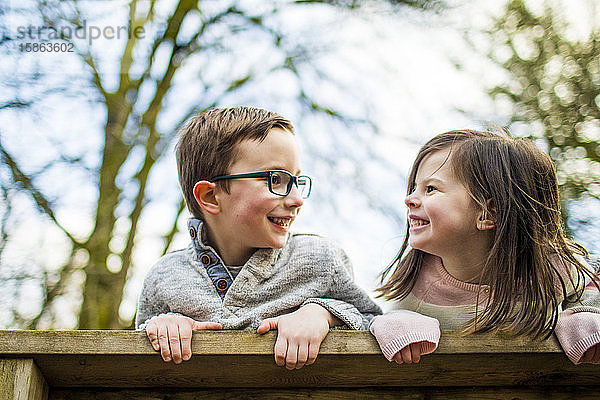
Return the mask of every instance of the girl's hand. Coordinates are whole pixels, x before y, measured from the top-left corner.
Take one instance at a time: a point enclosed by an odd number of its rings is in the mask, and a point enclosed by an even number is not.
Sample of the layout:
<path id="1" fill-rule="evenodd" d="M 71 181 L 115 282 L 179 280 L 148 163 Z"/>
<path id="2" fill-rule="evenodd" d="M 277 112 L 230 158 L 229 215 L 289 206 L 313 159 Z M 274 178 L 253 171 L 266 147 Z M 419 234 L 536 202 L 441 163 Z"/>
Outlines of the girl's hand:
<path id="1" fill-rule="evenodd" d="M 434 318 L 428 317 L 409 310 L 397 310 L 386 314 L 374 317 L 371 323 L 370 330 L 375 337 L 386 359 L 391 362 L 394 361 L 399 364 L 406 363 L 418 363 L 422 355 L 428 354 L 434 351 L 437 347 L 441 333 L 438 320 Z"/>
<path id="2" fill-rule="evenodd" d="M 399 351 L 392 359 L 398 364 L 409 363 L 419 363 L 422 354 L 422 350 L 421 343 L 423 342 L 418 342 L 416 343 L 412 343 L 406 346 Z"/>
<path id="3" fill-rule="evenodd" d="M 600 362 L 600 344 L 596 344 L 588 349 L 583 355 L 581 359 L 581 363 L 588 363 L 599 364 Z"/>

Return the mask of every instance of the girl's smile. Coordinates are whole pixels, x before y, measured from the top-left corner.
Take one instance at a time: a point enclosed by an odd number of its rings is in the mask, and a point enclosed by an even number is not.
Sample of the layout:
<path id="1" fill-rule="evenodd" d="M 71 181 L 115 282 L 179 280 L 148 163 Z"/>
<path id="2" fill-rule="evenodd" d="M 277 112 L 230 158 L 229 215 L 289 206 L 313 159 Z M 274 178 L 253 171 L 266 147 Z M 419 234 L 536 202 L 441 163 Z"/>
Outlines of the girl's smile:
<path id="1" fill-rule="evenodd" d="M 434 152 L 425 157 L 419 165 L 416 173 L 412 192 L 406 197 L 405 202 L 408 208 L 409 242 L 411 247 L 442 258 L 444 266 L 456 279 L 468 280 L 479 274 L 482 263 L 489 251 L 489 241 L 476 226 L 482 211 L 462 183 L 458 181 L 453 171 L 450 148 Z"/>

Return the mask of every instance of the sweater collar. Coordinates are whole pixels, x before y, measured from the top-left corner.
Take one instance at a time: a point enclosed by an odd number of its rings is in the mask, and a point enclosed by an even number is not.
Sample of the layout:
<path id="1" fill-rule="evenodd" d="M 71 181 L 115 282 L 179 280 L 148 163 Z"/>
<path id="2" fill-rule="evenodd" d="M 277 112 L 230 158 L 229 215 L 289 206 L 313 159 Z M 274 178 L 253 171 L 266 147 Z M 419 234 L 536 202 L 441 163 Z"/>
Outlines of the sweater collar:
<path id="1" fill-rule="evenodd" d="M 469 292 L 476 293 L 482 290 L 485 294 L 489 293 L 489 286 L 484 284 L 480 285 L 478 284 L 461 281 L 452 276 L 445 268 L 440 257 L 435 256 L 431 255 L 427 255 L 427 257 L 431 257 L 431 262 L 437 274 L 446 282 L 451 285 Z"/>
<path id="2" fill-rule="evenodd" d="M 261 248 L 256 250 L 244 265 L 244 269 L 249 269 L 258 279 L 263 280 L 268 278 L 276 272 L 276 262 L 282 249 L 265 248 Z M 225 265 L 218 252 L 212 246 L 208 245 L 208 235 L 206 227 L 203 221 L 197 218 L 190 218 L 188 222 L 188 231 L 194 247 L 196 255 L 208 250 L 214 253 L 222 264 Z M 288 233 L 286 244 L 290 237 Z"/>

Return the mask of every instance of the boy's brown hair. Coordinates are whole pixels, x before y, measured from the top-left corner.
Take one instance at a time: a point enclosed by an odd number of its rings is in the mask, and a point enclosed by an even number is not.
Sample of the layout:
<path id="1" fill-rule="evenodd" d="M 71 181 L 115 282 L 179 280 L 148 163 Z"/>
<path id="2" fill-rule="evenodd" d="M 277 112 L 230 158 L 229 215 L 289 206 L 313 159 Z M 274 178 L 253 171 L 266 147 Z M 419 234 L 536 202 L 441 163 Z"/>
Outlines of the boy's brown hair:
<path id="1" fill-rule="evenodd" d="M 279 114 L 262 109 L 247 107 L 234 107 L 236 108 L 213 109 L 200 113 L 189 122 L 185 128 L 181 131 L 179 140 L 176 146 L 176 155 L 180 185 L 189 210 L 196 218 L 202 218 L 202 212 L 193 195 L 193 188 L 198 181 L 211 179 L 217 176 L 227 174 L 230 167 L 237 158 L 237 144 L 245 140 L 256 140 L 260 142 L 264 140 L 271 129 L 279 128 L 294 134 L 291 122 Z M 228 192 L 228 180 L 217 182 Z"/>

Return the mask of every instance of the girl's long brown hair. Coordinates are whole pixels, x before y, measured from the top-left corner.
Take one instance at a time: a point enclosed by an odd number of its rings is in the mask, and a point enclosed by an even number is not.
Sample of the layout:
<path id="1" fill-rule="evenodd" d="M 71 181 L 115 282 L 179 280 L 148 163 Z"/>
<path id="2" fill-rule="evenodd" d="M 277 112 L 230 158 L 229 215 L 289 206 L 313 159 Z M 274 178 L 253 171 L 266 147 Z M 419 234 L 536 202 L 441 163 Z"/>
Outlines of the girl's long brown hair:
<path id="1" fill-rule="evenodd" d="M 469 333 L 497 330 L 534 337 L 549 336 L 556 325 L 559 302 L 567 296 L 566 276 L 580 297 L 583 292 L 583 279 L 585 273 L 598 285 L 594 273 L 576 259 L 575 254 L 587 256 L 587 251 L 581 246 L 569 240 L 563 232 L 556 172 L 551 159 L 527 139 L 470 130 L 459 130 L 440 134 L 425 144 L 418 153 L 409 175 L 407 193 L 411 194 L 415 186 L 415 177 L 420 164 L 425 157 L 437 151 L 450 149 L 449 161 L 457 179 L 463 184 L 474 200 L 496 223 L 493 244 L 483 268 L 479 282 L 490 285 L 490 295 L 484 305 L 479 307 L 474 317 L 466 326 L 464 332 Z M 416 282 L 426 253 L 409 247 L 408 223 L 404 241 L 396 258 L 382 273 L 378 296 L 399 301 L 409 295 Z M 576 283 L 568 271 L 571 264 L 577 269 Z"/>

